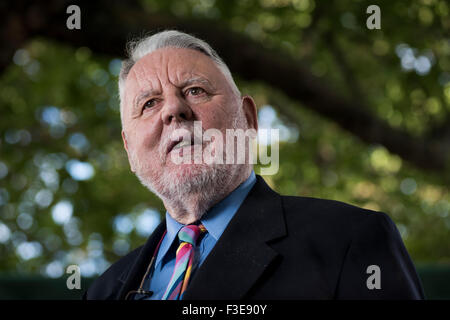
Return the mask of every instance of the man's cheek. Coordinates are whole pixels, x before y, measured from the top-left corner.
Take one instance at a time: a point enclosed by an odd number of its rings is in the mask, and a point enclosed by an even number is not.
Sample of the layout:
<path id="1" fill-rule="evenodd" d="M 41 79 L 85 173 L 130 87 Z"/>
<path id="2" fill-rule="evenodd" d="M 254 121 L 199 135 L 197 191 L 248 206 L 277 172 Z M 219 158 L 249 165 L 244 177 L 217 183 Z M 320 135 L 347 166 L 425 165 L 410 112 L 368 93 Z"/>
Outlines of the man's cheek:
<path id="1" fill-rule="evenodd" d="M 161 140 L 156 135 L 152 134 L 147 130 L 147 131 L 140 131 L 143 133 L 139 136 L 139 140 L 140 148 L 146 151 L 150 151 L 153 153 L 158 152 L 159 148 L 160 148 Z"/>

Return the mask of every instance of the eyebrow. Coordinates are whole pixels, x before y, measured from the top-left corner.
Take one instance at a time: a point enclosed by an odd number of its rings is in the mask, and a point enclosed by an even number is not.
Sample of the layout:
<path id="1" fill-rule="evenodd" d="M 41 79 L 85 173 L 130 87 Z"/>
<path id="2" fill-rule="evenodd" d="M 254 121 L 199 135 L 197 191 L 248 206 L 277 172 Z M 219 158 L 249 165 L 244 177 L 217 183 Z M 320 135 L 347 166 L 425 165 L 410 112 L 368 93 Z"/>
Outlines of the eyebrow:
<path id="1" fill-rule="evenodd" d="M 135 97 L 133 105 L 133 112 L 137 109 L 139 109 L 139 105 L 140 107 L 142 101 L 152 96 L 160 94 L 160 90 L 150 89 L 145 89 L 147 90 L 143 90 Z M 203 84 L 213 89 L 214 89 L 214 87 L 209 80 L 203 77 L 193 77 L 195 78 L 190 78 L 182 81 L 177 87 L 181 88 L 194 84 L 198 83 Z"/>
<path id="2" fill-rule="evenodd" d="M 179 87 L 185 87 L 192 84 L 199 83 L 206 85 L 210 87 L 213 87 L 210 81 L 207 79 L 203 77 L 193 77 L 195 78 L 190 78 L 183 81 L 182 82 Z"/>

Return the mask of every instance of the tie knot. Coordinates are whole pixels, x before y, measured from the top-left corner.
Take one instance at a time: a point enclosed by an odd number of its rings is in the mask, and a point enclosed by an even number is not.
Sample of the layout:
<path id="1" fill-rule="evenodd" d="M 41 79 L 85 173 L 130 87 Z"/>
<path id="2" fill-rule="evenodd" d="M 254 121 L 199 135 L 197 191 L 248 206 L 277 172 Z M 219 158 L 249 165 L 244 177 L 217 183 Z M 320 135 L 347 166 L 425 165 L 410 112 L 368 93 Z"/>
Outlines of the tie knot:
<path id="1" fill-rule="evenodd" d="M 189 243 L 194 246 L 195 246 L 197 240 L 202 233 L 206 232 L 206 228 L 201 224 L 197 225 L 191 224 L 192 225 L 187 225 L 181 228 L 181 229 L 178 234 L 178 239 L 179 237 L 180 241 Z"/>

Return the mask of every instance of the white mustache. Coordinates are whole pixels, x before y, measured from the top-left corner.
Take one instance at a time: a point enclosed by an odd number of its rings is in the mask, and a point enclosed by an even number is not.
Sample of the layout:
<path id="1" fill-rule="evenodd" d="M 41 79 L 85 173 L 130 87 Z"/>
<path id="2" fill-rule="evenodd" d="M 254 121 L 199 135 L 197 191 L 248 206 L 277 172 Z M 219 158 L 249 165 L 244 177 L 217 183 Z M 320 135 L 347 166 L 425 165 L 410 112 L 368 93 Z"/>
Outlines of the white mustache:
<path id="1" fill-rule="evenodd" d="M 202 126 L 200 131 L 202 132 L 198 133 L 194 131 L 194 126 L 193 122 L 189 122 L 189 124 L 182 125 L 175 128 L 169 133 L 162 137 L 159 147 L 159 151 L 160 157 L 162 162 L 165 163 L 168 153 L 167 154 L 168 148 L 173 142 L 180 141 L 194 141 L 194 143 L 203 144 L 202 137 L 204 130 Z"/>

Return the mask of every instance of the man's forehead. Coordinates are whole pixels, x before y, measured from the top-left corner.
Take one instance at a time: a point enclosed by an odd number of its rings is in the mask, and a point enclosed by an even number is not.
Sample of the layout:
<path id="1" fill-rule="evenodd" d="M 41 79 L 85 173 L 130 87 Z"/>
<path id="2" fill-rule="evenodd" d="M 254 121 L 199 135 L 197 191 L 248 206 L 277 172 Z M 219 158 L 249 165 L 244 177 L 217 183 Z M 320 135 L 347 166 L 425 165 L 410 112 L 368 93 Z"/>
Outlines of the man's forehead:
<path id="1" fill-rule="evenodd" d="M 169 48 L 164 48 L 148 54 L 136 62 L 136 63 L 131 69 L 126 81 L 137 82 L 138 86 L 147 86 L 156 80 L 158 81 L 182 82 L 189 78 L 196 77 L 203 77 L 213 81 L 217 74 L 217 68 L 212 60 L 202 53 L 191 49 Z"/>

